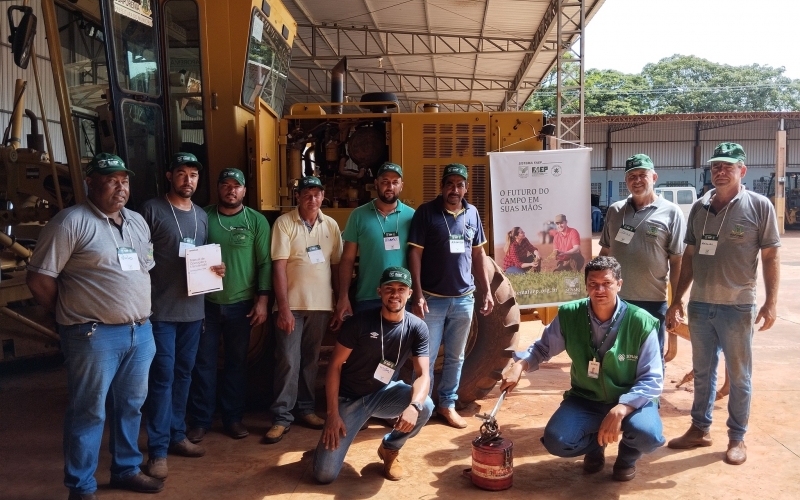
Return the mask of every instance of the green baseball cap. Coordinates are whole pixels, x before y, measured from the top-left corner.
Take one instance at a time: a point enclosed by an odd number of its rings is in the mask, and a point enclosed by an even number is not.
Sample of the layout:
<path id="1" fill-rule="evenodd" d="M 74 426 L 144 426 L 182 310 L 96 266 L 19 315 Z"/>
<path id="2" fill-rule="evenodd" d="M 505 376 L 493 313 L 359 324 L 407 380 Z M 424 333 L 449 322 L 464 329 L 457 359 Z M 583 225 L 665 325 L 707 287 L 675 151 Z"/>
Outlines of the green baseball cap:
<path id="1" fill-rule="evenodd" d="M 393 172 L 397 174 L 402 178 L 403 174 L 401 166 L 394 163 L 389 162 L 385 162 L 378 168 L 376 175 L 376 179 L 385 173 L 389 172 Z"/>
<path id="2" fill-rule="evenodd" d="M 91 161 L 85 166 L 85 174 L 87 177 L 93 174 L 108 175 L 116 172 L 125 171 L 131 175 L 135 175 L 134 172 L 126 168 L 125 164 L 122 159 L 115 155 L 108 153 L 99 153 L 93 157 Z"/>
<path id="3" fill-rule="evenodd" d="M 746 159 L 746 154 L 740 144 L 728 142 L 724 142 L 719 144 L 715 149 L 711 159 L 707 162 L 715 162 L 717 161 L 731 163 L 744 162 Z"/>
<path id="4" fill-rule="evenodd" d="M 202 170 L 203 168 L 202 164 L 198 160 L 194 154 L 182 152 L 179 152 L 172 155 L 171 160 L 169 167 L 169 171 L 173 170 L 179 166 L 186 165 L 197 168 L 198 170 Z"/>
<path id="5" fill-rule="evenodd" d="M 241 170 L 234 168 L 227 168 L 221 171 L 218 179 L 218 183 L 221 183 L 225 180 L 230 178 L 236 180 L 241 186 L 245 186 L 245 178 L 243 173 Z"/>
<path id="6" fill-rule="evenodd" d="M 397 266 L 393 266 L 385 269 L 382 274 L 380 280 L 380 287 L 388 283 L 397 282 L 402 283 L 411 288 L 412 284 L 410 273 L 407 269 Z"/>
<path id="7" fill-rule="evenodd" d="M 635 154 L 626 160 L 625 168 L 625 172 L 636 169 L 654 170 L 654 165 L 651 159 L 648 155 L 644 154 Z"/>
<path id="8" fill-rule="evenodd" d="M 468 175 L 467 168 L 465 165 L 457 163 L 452 163 L 447 165 L 444 169 L 442 176 L 442 180 L 451 175 L 458 175 L 462 177 L 466 180 L 468 179 Z"/>
<path id="9" fill-rule="evenodd" d="M 303 189 L 318 188 L 324 191 L 324 187 L 321 182 L 319 178 L 314 176 L 307 176 L 300 179 L 296 188 L 298 192 L 302 191 Z"/>

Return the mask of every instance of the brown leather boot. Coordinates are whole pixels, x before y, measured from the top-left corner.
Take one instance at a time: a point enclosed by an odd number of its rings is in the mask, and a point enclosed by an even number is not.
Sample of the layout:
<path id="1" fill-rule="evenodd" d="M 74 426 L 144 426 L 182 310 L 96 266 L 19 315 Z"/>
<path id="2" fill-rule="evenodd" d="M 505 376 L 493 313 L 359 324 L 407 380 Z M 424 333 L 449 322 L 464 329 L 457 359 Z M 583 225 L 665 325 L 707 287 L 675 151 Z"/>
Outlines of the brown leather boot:
<path id="1" fill-rule="evenodd" d="M 746 447 L 743 440 L 729 440 L 727 451 L 724 461 L 729 464 L 734 465 L 742 465 L 746 460 Z"/>
<path id="2" fill-rule="evenodd" d="M 391 450 L 384 447 L 382 441 L 378 449 L 378 455 L 384 462 L 384 474 L 387 479 L 394 481 L 400 480 L 404 474 L 404 470 L 398 458 L 399 450 Z"/>
<path id="3" fill-rule="evenodd" d="M 712 442 L 710 435 L 710 433 L 703 431 L 692 424 L 688 431 L 680 437 L 669 440 L 668 447 L 672 449 L 689 449 L 697 447 L 706 447 L 711 446 Z"/>

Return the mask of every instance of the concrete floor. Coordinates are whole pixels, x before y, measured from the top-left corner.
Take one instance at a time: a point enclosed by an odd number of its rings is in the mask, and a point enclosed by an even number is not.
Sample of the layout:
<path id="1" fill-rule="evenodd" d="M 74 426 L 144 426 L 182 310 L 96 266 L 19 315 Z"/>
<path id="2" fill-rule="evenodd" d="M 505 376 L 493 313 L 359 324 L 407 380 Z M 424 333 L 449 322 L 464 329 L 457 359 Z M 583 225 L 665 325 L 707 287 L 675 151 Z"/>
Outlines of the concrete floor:
<path id="1" fill-rule="evenodd" d="M 400 454 L 409 477 L 396 483 L 383 479 L 376 449 L 386 428 L 374 421 L 355 440 L 338 481 L 324 487 L 316 484 L 310 471 L 310 454 L 321 433 L 295 425 L 279 444 L 263 445 L 258 442 L 270 424 L 266 413 L 248 413 L 245 420 L 251 431 L 250 437 L 236 441 L 221 434 L 219 423 L 203 442 L 209 453 L 201 459 L 169 457 L 170 475 L 165 489 L 157 498 L 256 500 L 276 496 L 283 499 L 334 498 L 349 499 L 368 498 L 419 499 L 446 498 L 600 498 L 736 498 L 800 499 L 800 427 L 797 423 L 797 374 L 800 363 L 800 338 L 796 334 L 800 318 L 796 297 L 800 290 L 800 232 L 786 234 L 783 241 L 779 317 L 772 330 L 757 333 L 754 340 L 754 391 L 749 431 L 747 435 L 748 461 L 739 467 L 722 463 L 726 442 L 726 398 L 715 407 L 712 447 L 680 452 L 663 447 L 640 460 L 638 476 L 628 484 L 611 481 L 611 467 L 617 450 L 609 446 L 606 471 L 590 476 L 582 474 L 581 459 L 560 459 L 549 455 L 539 441 L 546 423 L 561 400 L 563 390 L 568 387 L 569 359 L 562 355 L 528 377 L 506 401 L 497 417 L 504 435 L 514 442 L 514 487 L 495 494 L 475 489 L 461 472 L 470 465 L 471 441 L 478 433 L 480 420 L 469 418 L 469 428 L 457 431 L 434 419 Z M 4 375 L 0 381 L 0 498 L 10 500 L 67 498 L 62 482 L 62 418 L 66 401 L 64 372 L 59 366 L 21 375 Z M 661 411 L 666 439 L 678 436 L 688 428 L 693 386 L 675 388 L 676 384 L 691 367 L 690 343 L 680 340 L 678 355 L 667 367 Z M 109 457 L 104 443 L 97 475 L 102 500 L 143 498 L 140 494 L 109 489 Z M 497 398 L 497 391 L 460 413 L 465 416 L 491 410 Z M 541 333 L 541 323 L 524 323 L 519 348 L 526 346 Z M 143 432 L 139 443 L 144 449 L 146 438 Z"/>

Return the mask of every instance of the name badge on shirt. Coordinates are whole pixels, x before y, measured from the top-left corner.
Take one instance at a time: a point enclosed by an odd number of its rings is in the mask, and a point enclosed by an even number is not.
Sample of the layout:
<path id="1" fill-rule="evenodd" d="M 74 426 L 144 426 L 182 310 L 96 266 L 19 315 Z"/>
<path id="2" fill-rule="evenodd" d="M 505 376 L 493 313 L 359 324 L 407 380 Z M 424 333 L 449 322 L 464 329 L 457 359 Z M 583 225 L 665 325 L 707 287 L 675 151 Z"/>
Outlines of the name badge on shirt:
<path id="1" fill-rule="evenodd" d="M 325 259 L 321 248 L 318 244 L 307 248 L 307 252 L 310 259 L 311 263 L 324 263 Z"/>
<path id="2" fill-rule="evenodd" d="M 635 233 L 635 228 L 629 225 L 622 225 L 617 234 L 615 240 L 624 244 L 628 244 L 632 239 Z"/>
<path id="3" fill-rule="evenodd" d="M 140 266 L 138 256 L 135 250 L 129 247 L 119 247 L 117 250 L 118 258 L 122 271 L 136 271 L 140 270 Z"/>
<path id="4" fill-rule="evenodd" d="M 194 238 L 185 237 L 180 241 L 179 246 L 179 257 L 185 257 L 186 249 L 196 247 Z"/>
<path id="5" fill-rule="evenodd" d="M 594 360 L 590 360 L 588 366 L 588 370 L 587 374 L 589 378 L 595 379 L 599 378 L 600 367 L 600 363 Z"/>
<path id="6" fill-rule="evenodd" d="M 383 236 L 385 250 L 396 250 L 400 249 L 400 244 L 399 237 L 398 233 L 394 232 L 384 232 L 384 238 Z"/>
<path id="7" fill-rule="evenodd" d="M 465 253 L 465 241 L 463 235 L 450 235 L 449 244 L 450 242 L 450 253 Z"/>
<path id="8" fill-rule="evenodd" d="M 377 367 L 374 374 L 374 378 L 382 383 L 387 384 L 391 381 L 394 375 L 395 371 L 395 365 L 393 362 L 386 360 L 382 360 Z"/>
<path id="9" fill-rule="evenodd" d="M 702 255 L 708 255 L 712 256 L 715 255 L 718 243 L 718 236 L 711 234 L 704 234 L 700 243 L 700 247 L 699 252 Z"/>

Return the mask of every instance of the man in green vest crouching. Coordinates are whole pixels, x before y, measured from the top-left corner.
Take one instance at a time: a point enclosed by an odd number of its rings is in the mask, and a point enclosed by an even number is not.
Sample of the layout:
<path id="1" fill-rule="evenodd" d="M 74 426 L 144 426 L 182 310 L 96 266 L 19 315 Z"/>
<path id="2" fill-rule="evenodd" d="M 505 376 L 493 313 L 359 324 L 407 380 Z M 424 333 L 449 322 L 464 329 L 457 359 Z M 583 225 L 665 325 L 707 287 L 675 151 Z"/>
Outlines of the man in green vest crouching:
<path id="1" fill-rule="evenodd" d="M 585 281 L 589 298 L 569 302 L 560 306 L 557 317 L 545 328 L 542 336 L 525 351 L 515 356 L 516 361 L 505 374 L 500 390 L 514 390 L 523 372 L 537 370 L 540 364 L 566 350 L 572 361 L 570 375 L 572 388 L 565 392 L 564 400 L 546 425 L 541 441 L 551 454 L 561 457 L 584 456 L 583 469 L 589 474 L 601 471 L 605 464 L 605 448 L 610 443 L 617 442 L 622 432 L 617 458 L 613 468 L 613 480 L 628 481 L 636 476 L 636 461 L 645 453 L 650 453 L 665 443 L 657 402 L 663 386 L 662 363 L 658 340 L 659 322 L 647 312 L 616 297 L 622 285 L 621 266 L 613 257 L 604 256 L 593 259 L 585 266 Z"/>

